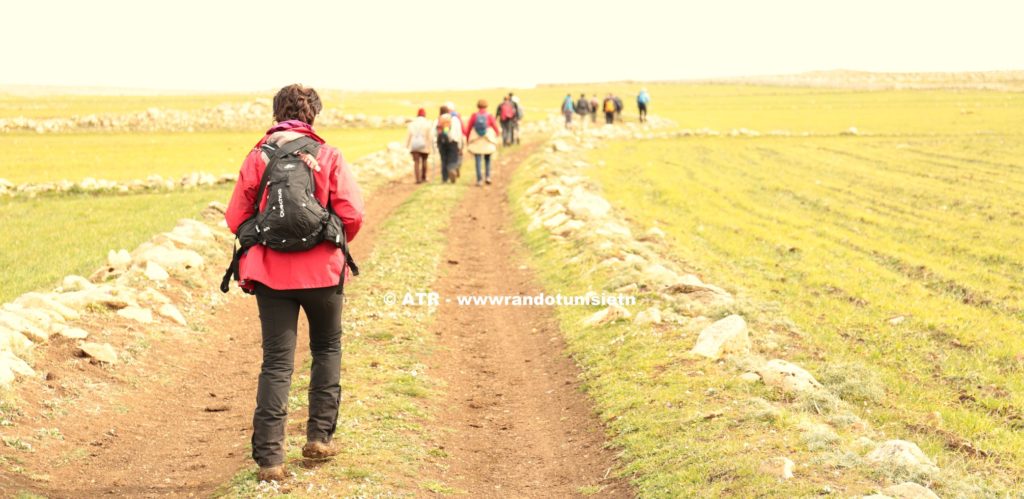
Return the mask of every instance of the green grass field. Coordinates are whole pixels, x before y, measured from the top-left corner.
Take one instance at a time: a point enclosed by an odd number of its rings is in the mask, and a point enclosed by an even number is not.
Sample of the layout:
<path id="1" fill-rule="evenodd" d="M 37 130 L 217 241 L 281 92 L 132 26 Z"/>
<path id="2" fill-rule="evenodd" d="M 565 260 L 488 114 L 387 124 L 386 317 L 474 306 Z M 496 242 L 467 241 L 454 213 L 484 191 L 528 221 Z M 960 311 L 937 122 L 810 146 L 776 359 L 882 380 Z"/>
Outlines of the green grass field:
<path id="1" fill-rule="evenodd" d="M 978 112 L 994 118 L 977 127 L 954 116 L 930 120 L 928 112 L 912 116 L 894 113 L 893 124 L 914 120 L 906 137 L 689 139 L 613 143 L 591 155 L 605 166 L 588 171 L 603 187 L 606 197 L 642 227 L 660 226 L 669 234 L 677 257 L 698 267 L 711 282 L 730 283 L 758 302 L 778 304 L 777 316 L 790 318 L 806 333 L 784 352 L 777 349 L 769 354 L 785 355 L 821 374 L 828 364 L 854 361 L 879 373 L 887 392 L 881 401 L 866 404 L 862 415 L 891 435 L 917 441 L 941 463 L 1023 487 L 1024 458 L 1024 356 L 1024 289 L 1020 284 L 1024 232 L 1019 205 L 1024 183 L 1024 136 L 1016 118 L 1024 112 L 995 103 L 1018 98 L 995 93 L 974 96 L 991 104 Z M 944 430 L 990 454 L 987 458 L 950 450 L 950 437 Z M 951 102 L 964 96 L 908 92 L 905 107 L 922 98 Z M 941 431 L 928 429 L 935 410 L 941 415 Z"/>
<path id="2" fill-rule="evenodd" d="M 197 218 L 200 212 L 211 200 L 226 202 L 230 195 L 230 187 L 179 192 L 96 196 L 82 195 L 0 201 L 0 215 L 7 240 L 0 254 L 0 302 L 6 302 L 27 291 L 55 286 L 63 276 L 71 274 L 88 275 L 106 261 L 107 251 L 111 249 L 131 250 L 154 235 L 171 229 L 179 218 Z M 216 266 L 223 262 L 207 262 Z"/>

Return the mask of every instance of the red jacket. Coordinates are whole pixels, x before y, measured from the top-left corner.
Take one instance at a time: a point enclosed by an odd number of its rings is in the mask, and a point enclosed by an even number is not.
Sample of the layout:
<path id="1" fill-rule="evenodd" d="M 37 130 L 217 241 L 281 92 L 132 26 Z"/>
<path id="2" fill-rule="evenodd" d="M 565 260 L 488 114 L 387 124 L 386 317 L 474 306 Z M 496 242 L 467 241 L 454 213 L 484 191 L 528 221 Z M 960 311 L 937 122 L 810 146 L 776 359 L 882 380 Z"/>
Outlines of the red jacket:
<path id="1" fill-rule="evenodd" d="M 484 109 L 473 114 L 468 121 L 463 122 L 464 130 L 463 128 L 463 133 L 467 139 L 468 139 L 475 123 L 478 115 L 483 114 L 487 116 L 487 126 L 491 128 L 495 131 L 496 135 L 500 136 L 501 134 L 494 116 L 488 113 Z"/>
<path id="2" fill-rule="evenodd" d="M 310 136 L 322 144 L 316 159 L 321 171 L 314 171 L 316 186 L 314 196 L 326 207 L 329 200 L 334 211 L 343 222 L 347 238 L 350 242 L 359 231 L 363 218 L 364 204 L 358 187 L 347 164 L 337 149 L 324 143 L 308 125 L 286 126 L 280 124 L 267 132 L 245 159 L 225 215 L 226 222 L 233 233 L 237 233 L 239 225 L 254 214 L 254 203 L 260 181 L 266 166 L 261 147 L 271 136 L 278 145 L 300 134 Z M 347 272 L 341 250 L 329 242 L 325 242 L 307 251 L 288 253 L 277 252 L 260 245 L 252 246 L 241 259 L 239 266 L 241 286 L 251 290 L 254 281 L 277 290 L 320 288 L 338 285 L 342 272 Z M 260 209 L 264 208 L 267 199 L 260 201 Z"/>

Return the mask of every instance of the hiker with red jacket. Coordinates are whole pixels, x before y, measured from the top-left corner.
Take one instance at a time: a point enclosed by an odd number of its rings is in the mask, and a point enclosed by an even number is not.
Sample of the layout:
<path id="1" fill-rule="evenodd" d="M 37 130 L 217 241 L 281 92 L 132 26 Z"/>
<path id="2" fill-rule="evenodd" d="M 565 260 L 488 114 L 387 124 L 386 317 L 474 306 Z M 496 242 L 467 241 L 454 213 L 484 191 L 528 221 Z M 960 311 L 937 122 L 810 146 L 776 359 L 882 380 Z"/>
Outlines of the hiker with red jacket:
<path id="1" fill-rule="evenodd" d="M 491 185 L 491 155 L 497 151 L 497 136 L 501 134 L 499 130 L 494 116 L 487 112 L 487 101 L 481 98 L 478 102 L 478 109 L 465 124 L 464 133 L 467 139 L 467 150 L 474 155 L 477 181 L 476 185 L 480 187 L 482 180 Z M 481 176 L 481 162 L 486 163 L 486 177 Z"/>
<path id="2" fill-rule="evenodd" d="M 516 122 L 518 118 L 518 106 L 511 100 L 512 94 L 505 96 L 502 102 L 498 107 L 497 112 L 498 120 L 501 126 L 502 145 L 507 146 L 512 145 L 514 141 L 514 133 Z"/>
<path id="3" fill-rule="evenodd" d="M 342 286 L 348 271 L 357 272 L 347 252 L 347 243 L 358 233 L 363 219 L 363 201 L 350 169 L 339 151 L 326 143 L 313 130 L 314 119 L 323 107 L 315 89 L 293 84 L 282 88 L 273 99 L 274 124 L 246 156 L 225 215 L 229 228 L 241 238 L 252 231 L 271 231 L 267 227 L 252 229 L 252 222 L 270 211 L 270 218 L 288 221 L 285 210 L 298 221 L 306 212 L 293 207 L 313 202 L 321 206 L 306 208 L 330 214 L 332 222 L 339 219 L 337 235 L 328 240 L 313 240 L 308 249 L 271 250 L 285 240 L 267 241 L 271 236 L 263 232 L 263 243 L 251 245 L 237 261 L 236 275 L 242 288 L 255 294 L 260 317 L 263 353 L 253 420 L 252 456 L 258 465 L 260 481 L 282 480 L 287 476 L 284 466 L 286 451 L 285 429 L 296 344 L 298 313 L 303 308 L 309 324 L 309 340 L 312 362 L 308 394 L 309 406 L 303 457 L 322 460 L 338 453 L 331 443 L 336 426 L 340 397 Z M 293 197 L 291 182 L 308 184 L 300 200 Z M 227 289 L 227 276 L 221 289 Z M 293 162 L 282 163 L 289 156 Z"/>

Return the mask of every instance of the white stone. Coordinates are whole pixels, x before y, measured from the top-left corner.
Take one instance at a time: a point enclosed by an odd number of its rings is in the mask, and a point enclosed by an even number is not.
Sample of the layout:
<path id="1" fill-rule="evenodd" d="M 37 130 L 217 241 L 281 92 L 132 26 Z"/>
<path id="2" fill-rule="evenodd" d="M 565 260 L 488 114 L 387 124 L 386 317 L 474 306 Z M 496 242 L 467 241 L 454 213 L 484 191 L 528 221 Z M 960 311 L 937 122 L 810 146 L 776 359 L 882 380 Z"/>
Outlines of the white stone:
<path id="1" fill-rule="evenodd" d="M 81 310 L 90 305 L 95 304 L 102 304 L 115 309 L 123 308 L 136 304 L 128 293 L 113 295 L 115 288 L 105 285 L 101 287 L 96 287 L 57 295 L 53 298 L 61 303 L 77 310 Z"/>
<path id="2" fill-rule="evenodd" d="M 186 319 L 175 305 L 167 303 L 160 306 L 158 312 L 160 315 L 170 319 L 182 326 L 187 325 Z"/>
<path id="3" fill-rule="evenodd" d="M 559 184 L 552 184 L 544 187 L 542 191 L 546 194 L 554 196 L 560 196 L 565 194 L 569 191 L 566 187 Z"/>
<path id="4" fill-rule="evenodd" d="M 201 255 L 190 249 L 179 249 L 169 242 L 158 245 L 150 243 L 144 243 L 136 250 L 133 259 L 134 263 L 141 265 L 147 262 L 152 261 L 158 264 L 170 273 L 184 273 L 193 270 L 202 268 L 204 260 Z"/>
<path id="5" fill-rule="evenodd" d="M 658 324 L 662 324 L 662 315 L 660 310 L 657 306 L 653 306 L 638 313 L 632 323 L 639 325 Z"/>
<path id="6" fill-rule="evenodd" d="M 35 371 L 23 360 L 18 357 L 13 353 L 9 351 L 0 351 L 0 386 L 9 386 L 15 379 L 17 375 L 29 377 L 35 375 Z"/>
<path id="7" fill-rule="evenodd" d="M 48 339 L 49 333 L 38 326 L 33 322 L 23 317 L 8 310 L 0 310 L 0 324 L 14 331 L 21 333 L 32 340 L 38 342 L 44 341 Z"/>
<path id="8" fill-rule="evenodd" d="M 565 141 L 557 140 L 552 143 L 551 147 L 553 152 L 569 152 L 573 150 L 573 147 L 564 142 Z"/>
<path id="9" fill-rule="evenodd" d="M 89 333 L 81 328 L 73 327 L 68 326 L 63 328 L 58 329 L 57 334 L 65 338 L 72 339 L 84 339 L 88 337 Z"/>
<path id="10" fill-rule="evenodd" d="M 33 344 L 23 333 L 16 331 L 4 326 L 0 326 L 0 350 L 9 350 L 17 352 L 21 352 L 26 351 L 32 348 Z"/>
<path id="11" fill-rule="evenodd" d="M 56 301 L 52 296 L 36 292 L 30 292 L 24 294 L 16 299 L 15 303 L 27 308 L 34 308 L 48 310 L 54 312 L 65 320 L 77 320 L 81 316 L 73 309 Z"/>
<path id="12" fill-rule="evenodd" d="M 552 232 L 559 235 L 563 236 L 567 236 L 585 227 L 586 224 L 584 222 L 577 220 L 569 220 L 564 223 L 553 229 Z"/>
<path id="13" fill-rule="evenodd" d="M 576 218 L 591 220 L 600 219 L 607 217 L 611 210 L 611 205 L 602 197 L 578 188 L 574 190 L 567 206 L 569 212 Z"/>
<path id="14" fill-rule="evenodd" d="M 696 344 L 690 352 L 712 359 L 717 359 L 726 354 L 748 353 L 751 346 L 747 325 L 743 317 L 734 314 L 719 320 L 703 329 L 699 335 Z"/>
<path id="15" fill-rule="evenodd" d="M 664 231 L 657 227 L 652 227 L 646 231 L 644 235 L 644 239 L 651 240 L 663 240 L 666 236 Z"/>
<path id="16" fill-rule="evenodd" d="M 600 311 L 596 312 L 584 320 L 583 323 L 586 326 L 597 326 L 602 325 L 622 319 L 628 319 L 631 317 L 631 313 L 626 309 L 617 305 L 610 305 L 610 306 Z"/>
<path id="17" fill-rule="evenodd" d="M 153 261 L 148 261 L 146 264 L 144 274 L 150 280 L 158 282 L 166 281 L 169 277 L 169 275 L 165 269 L 157 263 Z"/>
<path id="18" fill-rule="evenodd" d="M 677 273 L 660 264 L 652 264 L 643 270 L 643 276 L 650 282 L 657 286 L 668 286 L 678 281 L 679 277 Z"/>
<path id="19" fill-rule="evenodd" d="M 883 490 L 883 493 L 895 499 L 939 499 L 939 496 L 926 487 L 913 482 L 905 482 L 903 483 L 891 486 Z"/>
<path id="20" fill-rule="evenodd" d="M 570 220 L 568 216 L 563 213 L 559 213 L 544 221 L 542 225 L 550 230 L 555 228 Z"/>
<path id="21" fill-rule="evenodd" d="M 122 249 L 117 251 L 112 250 L 108 251 L 107 264 L 114 269 L 125 269 L 132 263 L 132 257 L 126 250 Z"/>
<path id="22" fill-rule="evenodd" d="M 924 468 L 932 471 L 937 470 L 935 463 L 914 443 L 902 440 L 890 440 L 881 444 L 864 457 L 869 462 L 897 468 Z"/>
<path id="23" fill-rule="evenodd" d="M 615 222 L 608 221 L 601 224 L 601 227 L 594 231 L 596 235 L 611 239 L 632 240 L 632 233 L 629 228 Z"/>
<path id="24" fill-rule="evenodd" d="M 118 310 L 117 314 L 122 317 L 144 324 L 151 324 L 154 320 L 150 309 L 133 306 L 129 306 L 122 309 Z"/>
<path id="25" fill-rule="evenodd" d="M 141 292 L 138 296 L 139 299 L 145 302 L 152 303 L 158 303 L 162 304 L 171 303 L 172 300 L 160 292 L 152 288 L 147 288 Z"/>
<path id="26" fill-rule="evenodd" d="M 62 281 L 61 289 L 65 292 L 77 291 L 94 287 L 95 285 L 82 276 L 74 275 L 67 275 Z"/>
<path id="27" fill-rule="evenodd" d="M 774 359 L 765 363 L 757 370 L 766 385 L 780 388 L 786 392 L 805 392 L 822 386 L 810 373 L 798 366 L 789 362 L 779 359 Z"/>
<path id="28" fill-rule="evenodd" d="M 84 354 L 100 362 L 111 364 L 116 364 L 118 359 L 117 353 L 113 346 L 107 343 L 99 343 L 83 342 L 80 346 L 80 348 Z"/>
<path id="29" fill-rule="evenodd" d="M 794 477 L 794 473 L 795 463 L 790 459 L 786 457 L 777 457 L 766 460 L 762 465 L 760 470 L 763 472 L 777 477 L 781 480 L 788 480 Z"/>
<path id="30" fill-rule="evenodd" d="M 754 372 L 746 372 L 738 377 L 743 381 L 749 383 L 758 383 L 761 379 L 760 375 Z"/>

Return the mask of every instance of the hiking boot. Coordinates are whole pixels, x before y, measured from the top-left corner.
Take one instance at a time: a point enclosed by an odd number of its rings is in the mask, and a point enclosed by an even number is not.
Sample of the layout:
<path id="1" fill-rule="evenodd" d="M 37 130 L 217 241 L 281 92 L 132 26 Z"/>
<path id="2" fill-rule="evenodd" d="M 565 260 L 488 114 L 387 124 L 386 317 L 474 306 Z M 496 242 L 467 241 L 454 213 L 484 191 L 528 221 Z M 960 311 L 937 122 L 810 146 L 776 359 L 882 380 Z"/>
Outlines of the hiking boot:
<path id="1" fill-rule="evenodd" d="M 303 446 L 302 451 L 303 458 L 321 460 L 330 458 L 338 454 L 338 450 L 331 444 L 315 440 L 310 440 Z"/>
<path id="2" fill-rule="evenodd" d="M 258 480 L 261 482 L 266 482 L 275 481 L 280 482 L 284 481 L 287 475 L 284 465 L 282 463 L 281 465 L 277 465 L 265 467 L 260 467 L 258 474 Z"/>

